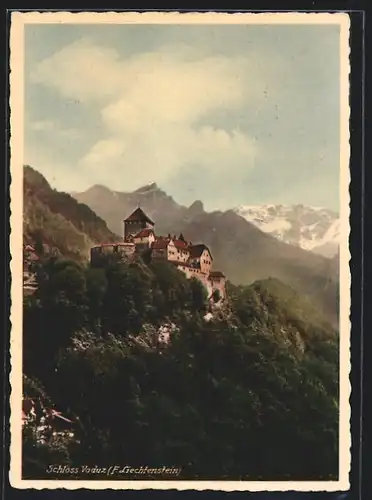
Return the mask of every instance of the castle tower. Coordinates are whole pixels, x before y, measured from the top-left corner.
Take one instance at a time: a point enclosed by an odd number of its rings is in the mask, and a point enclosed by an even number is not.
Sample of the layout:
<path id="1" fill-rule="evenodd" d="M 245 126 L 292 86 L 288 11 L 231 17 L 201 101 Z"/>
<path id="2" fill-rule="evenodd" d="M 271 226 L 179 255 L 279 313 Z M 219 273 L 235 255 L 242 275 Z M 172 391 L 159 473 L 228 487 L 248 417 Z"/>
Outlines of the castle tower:
<path id="1" fill-rule="evenodd" d="M 124 220 L 124 240 L 127 241 L 130 236 L 134 236 L 142 230 L 145 229 L 154 229 L 155 224 L 143 211 L 139 206 L 129 217 Z"/>

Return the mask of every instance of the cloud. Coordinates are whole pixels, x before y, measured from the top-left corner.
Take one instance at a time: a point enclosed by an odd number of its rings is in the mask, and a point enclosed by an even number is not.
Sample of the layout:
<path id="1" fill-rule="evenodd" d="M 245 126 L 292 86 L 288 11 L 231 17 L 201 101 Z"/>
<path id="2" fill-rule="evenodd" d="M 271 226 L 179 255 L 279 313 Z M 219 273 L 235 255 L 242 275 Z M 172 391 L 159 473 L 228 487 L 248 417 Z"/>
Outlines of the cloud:
<path id="1" fill-rule="evenodd" d="M 116 93 L 120 84 L 120 62 L 118 65 L 118 54 L 114 49 L 106 48 L 93 45 L 89 40 L 83 39 L 65 47 L 50 57 L 40 62 L 31 74 L 31 82 L 45 85 L 55 89 L 65 97 L 79 100 L 86 103 L 92 100 L 108 98 Z"/>
<path id="2" fill-rule="evenodd" d="M 37 65 L 31 76 L 32 82 L 44 85 L 58 92 L 61 96 L 78 101 L 95 110 L 102 127 L 102 137 L 83 154 L 77 166 L 83 175 L 96 182 L 115 185 L 120 178 L 126 179 L 126 189 L 133 189 L 155 177 L 160 184 L 181 169 L 192 166 L 206 168 L 209 176 L 215 176 L 232 169 L 252 169 L 259 150 L 256 141 L 238 128 L 234 120 L 225 120 L 224 129 L 215 125 L 214 117 L 216 113 L 236 113 L 250 102 L 260 99 L 265 76 L 262 65 L 258 67 L 255 60 L 240 56 L 230 57 L 212 55 L 184 45 L 166 46 L 152 52 L 142 53 L 124 58 L 114 49 L 96 45 L 87 38 L 71 44 Z"/>
<path id="3" fill-rule="evenodd" d="M 62 138 L 69 138 L 73 139 L 79 137 L 79 131 L 74 128 L 65 128 L 61 126 L 57 123 L 51 120 L 41 120 L 35 121 L 30 123 L 29 126 L 30 130 L 38 134 L 58 136 Z"/>
<path id="4" fill-rule="evenodd" d="M 30 128 L 33 131 L 39 132 L 43 132 L 47 131 L 47 132 L 56 130 L 55 129 L 55 125 L 53 121 L 49 120 L 42 120 L 31 123 Z"/>

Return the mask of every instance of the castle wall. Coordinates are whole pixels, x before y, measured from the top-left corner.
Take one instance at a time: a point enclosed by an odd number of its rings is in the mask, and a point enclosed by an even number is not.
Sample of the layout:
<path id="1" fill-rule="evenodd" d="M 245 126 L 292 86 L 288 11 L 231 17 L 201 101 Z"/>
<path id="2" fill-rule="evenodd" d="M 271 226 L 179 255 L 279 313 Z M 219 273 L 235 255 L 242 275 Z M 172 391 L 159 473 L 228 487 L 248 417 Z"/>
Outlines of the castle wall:
<path id="1" fill-rule="evenodd" d="M 210 285 L 213 293 L 214 290 L 219 290 L 222 299 L 226 299 L 226 279 L 221 277 L 222 278 L 210 278 Z"/>
<path id="2" fill-rule="evenodd" d="M 179 249 L 177 247 L 177 261 L 182 262 L 187 262 L 189 258 L 190 254 L 187 250 Z"/>
<path id="3" fill-rule="evenodd" d="M 149 246 L 155 241 L 155 237 L 152 233 L 148 236 L 134 238 L 134 243 L 137 245 L 145 245 Z"/>
<path id="4" fill-rule="evenodd" d="M 206 289 L 208 294 L 208 297 L 212 294 L 213 290 L 210 281 L 208 280 L 208 276 L 199 269 L 180 264 L 177 267 L 180 271 L 184 273 L 187 279 L 195 278 L 199 280 Z"/>
<path id="5" fill-rule="evenodd" d="M 209 274 L 210 270 L 211 270 L 212 262 L 211 256 L 208 250 L 204 250 L 200 257 L 200 268 L 204 273 Z"/>
<path id="6" fill-rule="evenodd" d="M 155 249 L 153 247 L 151 257 L 154 260 L 167 260 L 167 248 Z"/>
<path id="7" fill-rule="evenodd" d="M 186 265 L 178 264 L 177 268 L 184 273 L 187 279 L 195 278 L 199 280 L 203 285 L 206 289 L 209 297 L 212 295 L 214 290 L 218 290 L 222 299 L 226 299 L 226 279 L 223 277 L 216 277 L 210 278 L 209 274 L 203 273 L 201 269 L 197 268 L 190 267 Z"/>
<path id="8" fill-rule="evenodd" d="M 172 241 L 168 244 L 167 251 L 167 260 L 172 261 L 177 261 L 178 259 L 178 252 L 176 247 Z"/>
<path id="9" fill-rule="evenodd" d="M 131 256 L 135 253 L 135 249 L 136 249 L 134 244 L 119 244 L 116 251 L 119 253 L 123 256 Z"/>
<path id="10" fill-rule="evenodd" d="M 113 243 L 114 244 L 109 244 L 99 245 L 95 247 L 91 248 L 90 254 L 91 264 L 97 262 L 102 255 L 119 254 L 123 259 L 133 256 L 135 252 L 136 248 L 133 243 L 121 243 L 117 244 Z"/>

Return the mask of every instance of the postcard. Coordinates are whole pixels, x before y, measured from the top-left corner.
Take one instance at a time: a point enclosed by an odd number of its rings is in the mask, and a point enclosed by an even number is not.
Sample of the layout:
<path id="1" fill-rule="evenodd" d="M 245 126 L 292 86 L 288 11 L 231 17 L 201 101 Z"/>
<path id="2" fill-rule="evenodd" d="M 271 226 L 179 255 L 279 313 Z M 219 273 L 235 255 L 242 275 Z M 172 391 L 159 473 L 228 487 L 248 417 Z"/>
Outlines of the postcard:
<path id="1" fill-rule="evenodd" d="M 10 37 L 11 255 L 11 404 L 10 483 L 19 489 L 155 489 L 243 491 L 340 491 L 349 489 L 350 455 L 350 373 L 349 132 L 349 15 L 338 13 L 12 12 Z"/>

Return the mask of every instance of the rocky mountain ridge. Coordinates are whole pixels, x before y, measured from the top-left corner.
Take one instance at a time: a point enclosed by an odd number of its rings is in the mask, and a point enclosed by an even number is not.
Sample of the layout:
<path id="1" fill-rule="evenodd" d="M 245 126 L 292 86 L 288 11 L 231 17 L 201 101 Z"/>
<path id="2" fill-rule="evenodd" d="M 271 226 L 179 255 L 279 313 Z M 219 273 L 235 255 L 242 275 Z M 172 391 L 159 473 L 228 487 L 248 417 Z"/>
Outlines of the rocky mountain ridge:
<path id="1" fill-rule="evenodd" d="M 241 205 L 234 209 L 235 212 L 249 222 L 253 224 L 262 231 L 273 236 L 279 240 L 322 255 L 331 258 L 337 254 L 339 246 L 340 236 L 340 220 L 337 213 L 326 208 L 301 205 L 283 205 L 267 204 L 265 205 Z"/>

